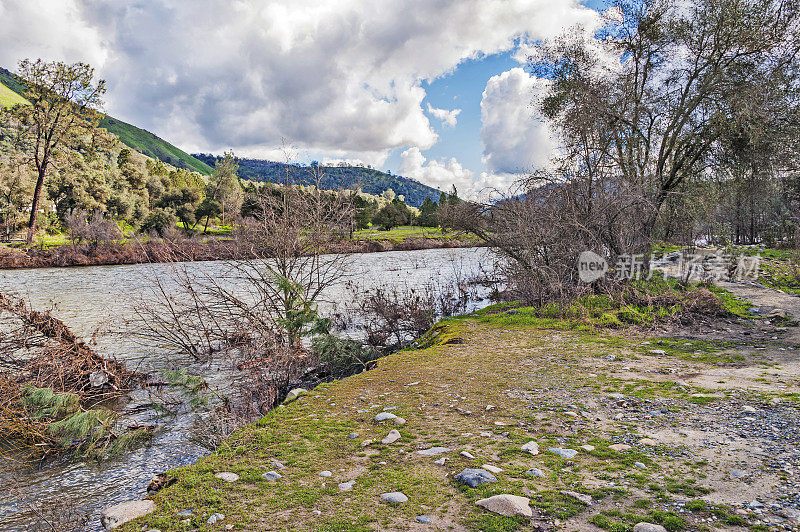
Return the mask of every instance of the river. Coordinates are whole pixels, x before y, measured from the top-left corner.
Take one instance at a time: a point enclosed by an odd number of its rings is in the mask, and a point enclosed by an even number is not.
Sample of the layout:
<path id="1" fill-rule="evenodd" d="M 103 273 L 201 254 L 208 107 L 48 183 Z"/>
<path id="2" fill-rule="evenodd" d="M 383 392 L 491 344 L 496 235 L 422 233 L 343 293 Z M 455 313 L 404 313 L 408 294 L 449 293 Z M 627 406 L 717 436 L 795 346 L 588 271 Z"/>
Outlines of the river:
<path id="1" fill-rule="evenodd" d="M 100 463 L 89 463 L 67 460 L 50 463 L 36 470 L 18 469 L 8 462 L 0 464 L 0 530 L 33 530 L 40 519 L 37 514 L 63 513 L 74 508 L 91 515 L 88 530 L 100 530 L 99 511 L 116 503 L 145 497 L 147 485 L 155 474 L 192 463 L 209 452 L 192 439 L 194 415 L 186 414 L 159 419 L 160 428 L 150 443 L 115 459 Z M 95 351 L 123 362 L 129 367 L 149 374 L 188 366 L 191 373 L 202 374 L 213 388 L 224 389 L 226 374 L 211 365 L 198 365 L 165 353 L 156 348 L 147 348 L 120 333 L 124 321 L 132 316 L 136 295 L 146 288 L 151 278 L 168 274 L 169 266 L 156 264 L 0 271 L 0 292 L 21 295 L 38 309 L 49 308 L 77 334 L 92 342 Z M 446 283 L 458 276 L 463 278 L 492 269 L 492 256 L 482 248 L 460 248 L 376 253 L 352 255 L 348 267 L 348 280 L 361 289 L 392 286 L 418 288 Z M 339 286 L 325 294 L 325 300 L 343 303 L 352 297 L 351 292 Z M 206 273 L 223 272 L 222 262 L 201 262 L 190 265 Z M 332 309 L 329 303 L 319 307 L 323 315 Z M 488 302 L 480 297 L 471 306 L 477 307 Z"/>

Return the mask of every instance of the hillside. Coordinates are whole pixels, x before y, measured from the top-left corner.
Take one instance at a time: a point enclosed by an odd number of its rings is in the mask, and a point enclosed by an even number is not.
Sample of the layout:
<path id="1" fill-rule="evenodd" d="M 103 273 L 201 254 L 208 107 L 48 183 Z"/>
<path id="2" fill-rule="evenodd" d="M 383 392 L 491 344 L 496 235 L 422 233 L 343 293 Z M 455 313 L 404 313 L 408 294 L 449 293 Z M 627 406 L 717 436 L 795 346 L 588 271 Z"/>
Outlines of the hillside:
<path id="1" fill-rule="evenodd" d="M 324 175 L 321 184 L 323 189 L 345 189 L 360 185 L 364 192 L 378 196 L 390 188 L 398 195 L 404 195 L 406 204 L 420 208 L 426 196 L 438 202 L 440 191 L 410 178 L 394 175 L 371 168 L 352 166 L 321 166 L 320 168 Z M 239 177 L 256 181 L 284 182 L 288 173 L 292 182 L 307 185 L 314 182 L 310 168 L 302 166 L 264 160 L 244 158 L 239 160 Z M 219 157 L 211 154 L 193 154 L 196 158 L 212 167 Z"/>
<path id="2" fill-rule="evenodd" d="M 164 140 L 149 132 L 117 119 L 109 116 L 105 116 L 101 119 L 100 126 L 119 137 L 121 142 L 131 148 L 149 157 L 159 159 L 176 167 L 198 172 L 202 174 L 210 175 L 212 168 Z M 22 97 L 24 87 L 13 73 L 0 66 L 0 106 L 10 105 L 26 102 Z"/>

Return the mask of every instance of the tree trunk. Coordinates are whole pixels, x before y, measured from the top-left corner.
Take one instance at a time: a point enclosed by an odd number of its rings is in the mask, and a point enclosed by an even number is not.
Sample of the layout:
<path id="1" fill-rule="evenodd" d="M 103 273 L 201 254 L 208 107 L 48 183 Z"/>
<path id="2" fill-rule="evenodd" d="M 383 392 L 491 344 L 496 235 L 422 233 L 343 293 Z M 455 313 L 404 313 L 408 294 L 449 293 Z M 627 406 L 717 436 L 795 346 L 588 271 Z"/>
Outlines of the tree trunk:
<path id="1" fill-rule="evenodd" d="M 36 217 L 40 202 L 41 202 L 41 195 L 43 187 L 44 177 L 45 171 L 41 169 L 38 173 L 38 177 L 36 185 L 31 209 L 31 213 L 26 241 L 27 245 L 32 245 L 36 229 Z"/>

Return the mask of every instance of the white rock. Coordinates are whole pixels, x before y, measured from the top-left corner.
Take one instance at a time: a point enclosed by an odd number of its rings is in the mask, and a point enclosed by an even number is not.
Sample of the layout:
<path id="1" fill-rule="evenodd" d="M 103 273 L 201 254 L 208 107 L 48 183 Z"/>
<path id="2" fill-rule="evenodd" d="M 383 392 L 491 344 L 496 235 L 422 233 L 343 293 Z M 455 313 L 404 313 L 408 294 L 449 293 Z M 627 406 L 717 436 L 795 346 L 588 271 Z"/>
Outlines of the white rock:
<path id="1" fill-rule="evenodd" d="M 436 465 L 444 466 L 447 460 L 447 458 L 443 457 L 442 458 L 435 460 L 433 463 Z"/>
<path id="2" fill-rule="evenodd" d="M 385 493 L 380 496 L 385 501 L 391 504 L 400 504 L 404 503 L 408 501 L 408 497 L 403 494 L 404 493 L 398 492 L 394 492 L 390 493 Z"/>
<path id="3" fill-rule="evenodd" d="M 106 530 L 110 530 L 120 526 L 125 523 L 132 520 L 152 513 L 156 508 L 155 502 L 151 500 L 140 500 L 138 501 L 128 501 L 109 507 L 102 512 L 101 519 L 101 523 Z"/>
<path id="4" fill-rule="evenodd" d="M 585 504 L 589 505 L 592 503 L 592 499 L 590 495 L 580 493 L 572 491 L 565 490 L 560 492 L 562 494 L 568 496 L 577 500 Z"/>
<path id="5" fill-rule="evenodd" d="M 223 480 L 227 482 L 234 482 L 238 481 L 240 477 L 236 474 L 232 472 L 222 472 L 214 474 L 214 476 L 219 479 Z"/>
<path id="6" fill-rule="evenodd" d="M 660 525 L 643 522 L 634 525 L 633 532 L 667 532 L 665 527 Z"/>
<path id="7" fill-rule="evenodd" d="M 530 453 L 532 455 L 538 455 L 539 453 L 539 444 L 533 441 L 530 441 L 521 446 L 521 449 L 526 452 Z"/>
<path id="8" fill-rule="evenodd" d="M 354 487 L 355 481 L 356 480 L 350 480 L 352 481 L 343 482 L 337 485 L 341 491 L 350 491 Z"/>
<path id="9" fill-rule="evenodd" d="M 300 388 L 296 388 L 289 391 L 283 403 L 289 403 L 295 400 L 302 394 L 307 392 L 307 390 Z"/>
<path id="10" fill-rule="evenodd" d="M 396 417 L 393 419 L 393 423 L 396 425 L 401 426 L 405 424 L 406 422 L 406 420 L 404 418 L 400 417 Z"/>
<path id="11" fill-rule="evenodd" d="M 393 443 L 400 439 L 401 437 L 400 433 L 398 431 L 393 429 L 387 435 L 382 441 L 381 443 L 385 445 L 388 445 Z"/>
<path id="12" fill-rule="evenodd" d="M 505 471 L 503 469 L 490 464 L 483 464 L 481 467 L 485 470 L 495 474 Z"/>
<path id="13" fill-rule="evenodd" d="M 281 462 L 274 460 L 270 462 L 270 464 L 271 466 L 277 469 L 281 469 L 285 468 L 284 464 L 281 463 Z"/>
<path id="14" fill-rule="evenodd" d="M 475 458 L 474 455 L 473 455 L 467 451 L 462 451 L 461 450 L 460 455 L 465 457 L 469 459 L 473 459 Z"/>
<path id="15" fill-rule="evenodd" d="M 265 473 L 261 476 L 266 480 L 271 481 L 275 481 L 281 479 L 282 475 L 274 471 L 270 471 L 270 472 Z"/>
<path id="16" fill-rule="evenodd" d="M 431 448 L 417 451 L 417 454 L 424 456 L 434 456 L 445 453 L 451 452 L 451 449 L 444 447 L 433 447 Z"/>
<path id="17" fill-rule="evenodd" d="M 324 470 L 319 473 L 319 476 L 327 478 L 332 476 L 332 472 L 330 471 Z"/>
<path id="18" fill-rule="evenodd" d="M 207 521 L 207 524 L 216 524 L 216 523 L 225 519 L 225 515 L 220 513 L 213 513 L 209 518 Z"/>
<path id="19" fill-rule="evenodd" d="M 376 422 L 380 422 L 397 418 L 398 417 L 394 414 L 389 412 L 382 412 L 375 416 L 374 421 Z"/>
<path id="20" fill-rule="evenodd" d="M 586 444 L 579 447 L 583 450 L 587 452 L 591 452 L 591 451 L 595 450 L 595 446 L 588 444 Z"/>
<path id="21" fill-rule="evenodd" d="M 521 516 L 530 518 L 534 515 L 529 505 L 530 499 L 524 497 L 507 494 L 500 494 L 484 499 L 478 500 L 475 504 L 491 512 L 510 517 Z"/>

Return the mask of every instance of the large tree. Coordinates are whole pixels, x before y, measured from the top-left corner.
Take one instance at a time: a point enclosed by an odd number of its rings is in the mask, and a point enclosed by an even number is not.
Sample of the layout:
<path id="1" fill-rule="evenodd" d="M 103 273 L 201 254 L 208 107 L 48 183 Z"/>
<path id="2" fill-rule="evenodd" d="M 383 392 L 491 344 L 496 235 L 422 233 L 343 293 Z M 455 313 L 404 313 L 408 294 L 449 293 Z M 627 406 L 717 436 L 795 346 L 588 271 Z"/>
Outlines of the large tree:
<path id="1" fill-rule="evenodd" d="M 37 178 L 33 193 L 27 239 L 28 244 L 32 243 L 36 229 L 36 216 L 41 203 L 44 183 L 50 169 L 58 166 L 61 152 L 80 147 L 92 141 L 99 119 L 98 110 L 102 103 L 102 96 L 105 91 L 105 80 L 94 82 L 94 69 L 85 63 L 68 64 L 61 62 L 32 61 L 27 59 L 20 62 L 18 72 L 26 87 L 24 95 L 30 104 L 14 106 L 10 112 L 23 131 L 23 148 L 31 165 L 36 170 Z"/>

